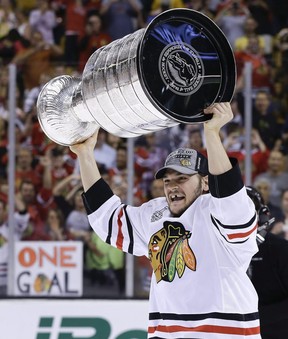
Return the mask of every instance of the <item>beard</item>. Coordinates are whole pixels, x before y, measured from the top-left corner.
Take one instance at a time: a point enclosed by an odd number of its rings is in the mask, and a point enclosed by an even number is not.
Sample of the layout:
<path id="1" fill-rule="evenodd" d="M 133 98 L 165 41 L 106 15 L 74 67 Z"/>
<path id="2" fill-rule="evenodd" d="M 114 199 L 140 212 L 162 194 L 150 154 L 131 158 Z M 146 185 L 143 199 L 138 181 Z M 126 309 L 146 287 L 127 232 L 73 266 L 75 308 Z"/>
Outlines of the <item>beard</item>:
<path id="1" fill-rule="evenodd" d="M 180 217 L 194 202 L 198 197 L 202 195 L 203 192 L 201 178 L 199 175 L 198 179 L 199 177 L 198 183 L 193 192 L 193 195 L 188 199 L 183 207 L 178 209 L 177 211 L 173 211 L 170 207 L 170 203 L 168 203 L 168 207 L 170 212 L 173 217 Z M 186 198 L 187 200 L 187 195 Z"/>

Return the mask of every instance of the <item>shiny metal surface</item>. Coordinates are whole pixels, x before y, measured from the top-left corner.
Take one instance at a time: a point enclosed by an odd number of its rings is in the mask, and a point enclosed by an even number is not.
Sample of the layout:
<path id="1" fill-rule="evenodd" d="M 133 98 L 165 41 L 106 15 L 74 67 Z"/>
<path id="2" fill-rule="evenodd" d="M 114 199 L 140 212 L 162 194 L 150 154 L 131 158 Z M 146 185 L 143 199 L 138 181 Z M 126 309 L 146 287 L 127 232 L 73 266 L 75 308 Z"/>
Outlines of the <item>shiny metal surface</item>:
<path id="1" fill-rule="evenodd" d="M 228 56 L 228 66 L 222 67 L 227 64 L 225 57 L 221 56 L 221 51 L 216 40 L 212 53 L 206 51 L 205 44 L 212 39 L 207 39 L 203 32 L 210 35 L 210 31 L 204 32 L 200 26 L 210 23 L 210 19 L 198 12 L 190 10 L 176 9 L 162 13 L 151 22 L 146 29 L 141 29 L 101 48 L 92 54 L 86 64 L 81 78 L 75 78 L 68 75 L 64 75 L 53 79 L 44 86 L 38 98 L 37 109 L 38 119 L 45 134 L 56 143 L 68 146 L 85 140 L 90 136 L 100 127 L 112 134 L 125 138 L 135 137 L 176 125 L 181 122 L 188 123 L 198 123 L 209 119 L 200 111 L 206 103 L 230 99 L 232 95 L 235 77 L 234 60 L 227 42 L 221 31 L 217 36 L 225 46 L 225 51 Z M 213 89 L 218 97 L 206 98 L 207 91 L 199 89 L 199 96 L 197 93 L 198 87 L 189 95 L 178 92 L 174 89 L 187 90 L 185 83 L 188 79 L 190 88 L 194 77 L 199 82 L 200 76 L 207 76 L 201 59 L 206 60 L 205 67 L 215 69 L 215 63 L 222 62 L 217 69 L 222 70 L 212 76 L 219 79 L 223 77 L 225 81 L 217 80 Z M 163 77 L 164 62 L 167 58 L 169 62 L 169 74 Z M 195 68 L 197 60 L 199 65 L 199 76 L 191 75 L 191 69 Z M 190 44 L 198 36 L 199 54 Z M 230 70 L 232 79 L 228 83 L 228 71 L 224 74 L 225 69 Z M 186 33 L 190 31 L 194 33 L 193 38 Z M 200 100 L 199 106 L 191 104 Z M 212 67 L 210 61 L 212 55 L 214 59 Z M 210 25 L 215 31 L 216 24 Z M 169 82 L 165 83 L 169 76 Z"/>

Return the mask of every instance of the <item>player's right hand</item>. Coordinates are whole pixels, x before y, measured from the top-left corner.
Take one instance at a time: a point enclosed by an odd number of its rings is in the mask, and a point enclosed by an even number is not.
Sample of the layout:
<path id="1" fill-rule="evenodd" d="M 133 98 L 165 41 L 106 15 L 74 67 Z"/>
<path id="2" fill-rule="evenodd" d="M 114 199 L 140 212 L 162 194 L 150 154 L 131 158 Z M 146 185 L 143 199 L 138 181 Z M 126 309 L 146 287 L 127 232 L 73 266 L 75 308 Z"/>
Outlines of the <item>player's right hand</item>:
<path id="1" fill-rule="evenodd" d="M 80 143 L 72 145 L 69 146 L 70 150 L 78 156 L 83 153 L 89 153 L 94 151 L 95 145 L 96 145 L 98 136 L 99 128 L 98 128 L 94 134 L 90 137 L 84 141 Z"/>

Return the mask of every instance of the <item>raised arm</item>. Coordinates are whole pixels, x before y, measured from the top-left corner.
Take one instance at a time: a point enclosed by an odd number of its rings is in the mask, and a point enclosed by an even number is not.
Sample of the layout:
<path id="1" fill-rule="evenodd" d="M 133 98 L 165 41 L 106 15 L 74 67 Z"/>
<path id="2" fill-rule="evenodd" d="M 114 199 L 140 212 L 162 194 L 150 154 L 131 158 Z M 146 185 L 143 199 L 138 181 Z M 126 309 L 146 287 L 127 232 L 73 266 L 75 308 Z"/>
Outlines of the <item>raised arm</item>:
<path id="1" fill-rule="evenodd" d="M 83 186 L 85 192 L 97 181 L 101 178 L 99 170 L 95 160 L 94 154 L 94 150 L 97 140 L 98 133 L 98 129 L 94 134 L 94 135 L 89 138 L 84 142 L 79 144 L 71 145 L 70 150 L 76 154 L 79 161 L 81 177 Z"/>
<path id="2" fill-rule="evenodd" d="M 207 152 L 208 158 L 208 162 L 209 172 L 213 175 L 218 175 L 226 172 L 232 168 L 232 166 L 222 142 L 220 135 L 220 129 L 226 124 L 233 118 L 233 113 L 229 102 L 215 103 L 203 111 L 206 113 L 213 113 L 212 119 L 205 122 L 204 125 L 204 132 L 206 143 Z"/>

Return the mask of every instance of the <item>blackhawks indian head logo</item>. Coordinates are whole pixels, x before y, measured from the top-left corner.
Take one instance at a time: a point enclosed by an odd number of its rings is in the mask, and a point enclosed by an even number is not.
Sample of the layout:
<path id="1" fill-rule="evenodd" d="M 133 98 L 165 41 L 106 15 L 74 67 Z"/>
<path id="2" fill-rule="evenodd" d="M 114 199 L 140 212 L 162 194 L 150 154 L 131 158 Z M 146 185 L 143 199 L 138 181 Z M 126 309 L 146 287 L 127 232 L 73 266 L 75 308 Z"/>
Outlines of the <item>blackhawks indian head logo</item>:
<path id="1" fill-rule="evenodd" d="M 182 224 L 178 222 L 164 222 L 164 227 L 150 237 L 149 248 L 149 256 L 157 282 L 162 280 L 170 282 L 174 280 L 176 273 L 180 279 L 183 276 L 186 266 L 191 270 L 196 271 L 196 259 L 194 254 L 189 245 L 188 240 L 191 236 L 191 232 L 185 230 Z"/>
<path id="2" fill-rule="evenodd" d="M 171 91 L 179 95 L 188 96 L 197 91 L 202 85 L 204 78 L 204 67 L 201 58 L 195 49 L 183 42 L 181 44 L 175 43 L 168 45 L 162 51 L 159 60 L 159 70 L 162 80 Z"/>

